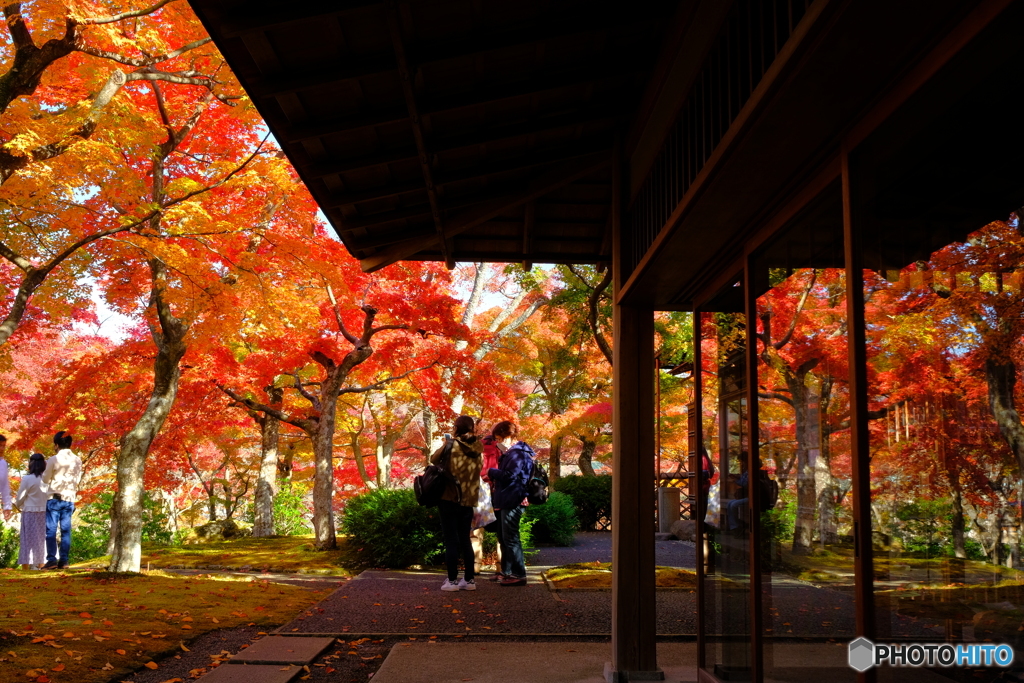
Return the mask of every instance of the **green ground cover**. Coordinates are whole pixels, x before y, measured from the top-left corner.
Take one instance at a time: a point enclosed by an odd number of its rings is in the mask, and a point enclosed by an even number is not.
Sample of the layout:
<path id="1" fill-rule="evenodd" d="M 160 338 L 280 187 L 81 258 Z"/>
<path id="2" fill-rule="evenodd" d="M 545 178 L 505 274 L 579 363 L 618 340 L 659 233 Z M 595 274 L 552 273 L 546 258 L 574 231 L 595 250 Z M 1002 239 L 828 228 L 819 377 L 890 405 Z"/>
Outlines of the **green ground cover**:
<path id="1" fill-rule="evenodd" d="M 560 589 L 611 589 L 611 563 L 589 562 L 587 563 L 575 563 L 554 567 L 546 571 L 544 575 L 553 586 Z M 696 575 L 694 571 L 679 568 L 658 566 L 656 570 L 656 586 L 660 588 L 675 588 L 696 589 Z"/>
<path id="2" fill-rule="evenodd" d="M 1014 583 L 1024 581 L 1024 571 L 1013 569 L 975 560 L 956 560 L 950 557 L 923 558 L 910 556 L 895 557 L 887 556 L 875 556 L 873 563 L 876 582 L 883 582 L 906 589 L 921 587 L 940 587 L 951 583 L 973 585 L 994 585 L 1006 582 Z M 795 555 L 787 549 L 781 552 L 776 572 L 789 574 L 798 579 L 817 584 L 837 586 L 852 586 L 854 582 L 854 560 L 852 548 L 833 548 L 828 551 L 807 556 Z M 963 569 L 951 575 L 951 567 L 961 562 Z"/>
<path id="3" fill-rule="evenodd" d="M 156 569 L 176 568 L 199 569 L 215 567 L 224 570 L 267 571 L 272 572 L 301 572 L 348 576 L 354 573 L 341 565 L 350 565 L 358 556 L 358 549 L 349 549 L 345 538 L 339 538 L 339 549 L 331 551 L 314 551 L 312 535 L 267 538 L 243 538 L 206 543 L 171 546 L 144 544 L 141 566 Z M 109 555 L 72 565 L 76 568 L 103 568 L 109 564 Z"/>
<path id="4" fill-rule="evenodd" d="M 0 602 L 5 608 L 0 614 L 0 681 L 29 681 L 33 683 L 97 683 L 117 680 L 142 666 L 158 670 L 157 659 L 188 649 L 189 642 L 210 631 L 247 625 L 271 627 L 287 622 L 299 612 L 324 597 L 322 592 L 251 579 L 241 581 L 223 577 L 183 577 L 160 572 L 115 575 L 104 572 L 53 572 L 0 570 Z"/>

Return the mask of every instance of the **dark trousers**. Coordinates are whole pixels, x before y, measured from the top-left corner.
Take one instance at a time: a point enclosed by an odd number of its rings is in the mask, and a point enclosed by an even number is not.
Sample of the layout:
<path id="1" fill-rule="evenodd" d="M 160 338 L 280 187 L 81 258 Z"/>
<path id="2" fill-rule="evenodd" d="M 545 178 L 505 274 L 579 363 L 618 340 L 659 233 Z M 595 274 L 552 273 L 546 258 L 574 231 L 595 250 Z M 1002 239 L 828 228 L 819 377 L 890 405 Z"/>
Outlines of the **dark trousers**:
<path id="1" fill-rule="evenodd" d="M 470 538 L 470 534 L 473 514 L 473 508 L 461 505 L 450 501 L 442 500 L 438 505 L 445 550 L 445 562 L 449 581 L 453 582 L 457 579 L 459 558 L 463 560 L 465 571 L 465 580 L 469 581 L 474 579 L 475 558 Z"/>
<path id="2" fill-rule="evenodd" d="M 501 548 L 501 572 L 507 576 L 522 578 L 526 577 L 525 565 L 520 535 L 520 522 L 525 508 L 521 505 L 514 508 L 497 510 L 498 520 L 498 541 Z"/>
<path id="3" fill-rule="evenodd" d="M 47 501 L 46 512 L 46 544 L 47 562 L 58 562 L 62 565 L 67 563 L 71 544 L 71 520 L 75 508 L 74 503 L 67 501 L 60 501 L 51 499 Z M 60 536 L 59 559 L 57 555 L 57 528 L 60 528 Z"/>

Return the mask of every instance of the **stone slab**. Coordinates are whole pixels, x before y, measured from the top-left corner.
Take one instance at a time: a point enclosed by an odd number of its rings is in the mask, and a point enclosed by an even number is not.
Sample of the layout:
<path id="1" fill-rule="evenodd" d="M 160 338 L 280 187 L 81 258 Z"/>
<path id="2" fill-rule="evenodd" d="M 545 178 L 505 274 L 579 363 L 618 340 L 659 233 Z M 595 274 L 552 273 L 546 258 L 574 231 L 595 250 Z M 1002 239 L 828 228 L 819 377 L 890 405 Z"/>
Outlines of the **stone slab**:
<path id="1" fill-rule="evenodd" d="M 290 683 L 304 670 L 300 667 L 293 665 L 222 665 L 197 679 L 202 683 Z"/>
<path id="2" fill-rule="evenodd" d="M 565 641 L 561 642 L 430 642 L 398 643 L 391 650 L 373 679 L 373 683 L 459 683 L 469 679 L 475 683 L 605 683 L 604 672 L 605 664 L 611 657 L 611 644 L 603 643 Z M 666 683 L 679 683 L 683 681 L 696 681 L 696 642 L 681 643 L 661 643 L 657 645 L 659 666 L 664 672 Z"/>
<path id="3" fill-rule="evenodd" d="M 292 664 L 303 665 L 308 664 L 334 643 L 336 639 L 329 637 L 302 637 L 268 636 L 257 641 L 231 658 L 229 664 Z"/>

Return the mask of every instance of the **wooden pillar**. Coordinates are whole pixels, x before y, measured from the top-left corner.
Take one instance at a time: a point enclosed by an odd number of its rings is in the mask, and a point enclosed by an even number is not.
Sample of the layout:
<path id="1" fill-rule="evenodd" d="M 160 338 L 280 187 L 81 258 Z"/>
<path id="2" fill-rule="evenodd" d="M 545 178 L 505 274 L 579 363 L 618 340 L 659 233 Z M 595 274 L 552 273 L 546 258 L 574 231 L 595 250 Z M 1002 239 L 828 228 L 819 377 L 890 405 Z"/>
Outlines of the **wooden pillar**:
<path id="1" fill-rule="evenodd" d="M 654 436 L 655 420 L 653 364 L 654 360 L 654 311 L 618 304 L 618 295 L 625 278 L 622 259 L 624 242 L 621 221 L 621 156 L 617 151 L 613 160 L 613 192 L 612 205 L 614 296 L 616 303 L 613 308 L 614 343 L 613 354 L 613 480 L 612 542 L 613 564 L 612 589 L 612 661 L 605 666 L 605 679 L 611 683 L 645 680 L 664 680 L 664 674 L 657 666 L 656 648 L 655 559 L 654 533 L 655 529 Z"/>
<path id="2" fill-rule="evenodd" d="M 843 210 L 847 292 L 847 316 L 849 332 L 849 377 L 852 471 L 852 499 L 854 516 L 856 633 L 873 641 L 876 637 L 875 602 L 873 588 L 873 554 L 871 524 L 871 490 L 870 446 L 868 424 L 868 388 L 865 327 L 862 229 L 858 199 L 858 181 L 856 164 L 852 163 L 849 148 L 844 143 L 841 155 Z M 872 668 L 858 674 L 858 683 L 874 683 L 877 679 L 877 670 Z"/>

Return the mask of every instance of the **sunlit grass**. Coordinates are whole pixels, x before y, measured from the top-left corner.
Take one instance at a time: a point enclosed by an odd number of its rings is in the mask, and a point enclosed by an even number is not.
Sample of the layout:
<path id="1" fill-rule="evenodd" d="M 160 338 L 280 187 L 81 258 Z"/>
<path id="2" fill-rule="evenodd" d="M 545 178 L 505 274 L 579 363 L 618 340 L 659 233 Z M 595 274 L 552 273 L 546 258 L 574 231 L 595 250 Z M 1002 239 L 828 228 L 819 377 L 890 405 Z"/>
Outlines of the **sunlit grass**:
<path id="1" fill-rule="evenodd" d="M 233 570 L 284 572 L 301 571 L 351 576 L 352 572 L 340 566 L 346 558 L 345 539 L 339 538 L 339 549 L 330 551 L 315 551 L 311 535 L 268 538 L 246 538 L 179 546 L 164 546 L 144 545 L 141 565 L 155 569 L 177 567 L 190 569 L 216 567 Z M 76 564 L 75 568 L 105 567 L 110 563 L 107 556 Z"/>
<path id="2" fill-rule="evenodd" d="M 547 570 L 545 576 L 551 584 L 560 589 L 575 589 L 592 588 L 610 589 L 612 580 L 611 563 L 591 562 L 564 565 Z M 695 590 L 697 582 L 695 571 L 671 567 L 656 567 L 656 586 L 660 588 L 682 588 Z"/>
<path id="3" fill-rule="evenodd" d="M 980 584 L 994 585 L 999 583 L 1024 581 L 1024 572 L 980 561 L 970 560 L 959 560 L 949 557 L 928 558 L 880 555 L 873 557 L 874 580 L 906 585 L 909 589 L 923 586 L 938 587 L 952 583 L 973 585 Z M 788 548 L 781 552 L 783 571 L 801 580 L 819 584 L 854 585 L 854 558 L 852 549 L 834 547 L 827 552 L 808 555 L 795 555 Z M 954 562 L 962 564 L 962 571 L 950 572 Z"/>
<path id="4" fill-rule="evenodd" d="M 175 576 L 158 572 L 136 575 L 118 575 L 101 572 L 54 573 L 34 571 L 0 570 L 0 634 L 0 681 L 95 683 L 117 680 L 141 666 L 159 667 L 153 660 L 183 649 L 189 641 L 212 630 L 248 625 L 271 627 L 285 622 L 324 596 L 319 592 L 257 580 L 237 580 Z"/>

